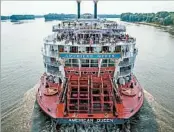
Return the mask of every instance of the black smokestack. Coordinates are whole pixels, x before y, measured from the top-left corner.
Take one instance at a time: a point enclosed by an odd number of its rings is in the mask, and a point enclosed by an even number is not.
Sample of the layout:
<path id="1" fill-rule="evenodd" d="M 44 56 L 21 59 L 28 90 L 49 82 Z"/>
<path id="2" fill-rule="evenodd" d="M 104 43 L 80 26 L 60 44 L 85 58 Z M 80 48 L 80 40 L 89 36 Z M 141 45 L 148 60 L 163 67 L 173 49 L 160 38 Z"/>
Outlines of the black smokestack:
<path id="1" fill-rule="evenodd" d="M 94 0 L 94 17 L 96 20 L 97 16 L 97 0 Z"/>
<path id="2" fill-rule="evenodd" d="M 78 20 L 80 17 L 80 0 L 77 0 L 77 10 Z"/>

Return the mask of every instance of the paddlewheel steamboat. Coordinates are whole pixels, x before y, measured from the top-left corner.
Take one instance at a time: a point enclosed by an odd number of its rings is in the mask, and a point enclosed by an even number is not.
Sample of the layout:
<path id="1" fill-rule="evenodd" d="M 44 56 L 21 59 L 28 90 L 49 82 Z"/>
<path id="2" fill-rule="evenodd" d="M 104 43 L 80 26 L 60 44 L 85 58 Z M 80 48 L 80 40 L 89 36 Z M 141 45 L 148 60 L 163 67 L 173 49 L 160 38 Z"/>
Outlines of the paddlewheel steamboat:
<path id="1" fill-rule="evenodd" d="M 129 121 L 129 119 L 137 113 L 141 107 L 144 99 L 143 90 L 133 72 L 135 59 L 138 51 L 136 47 L 136 39 L 127 34 L 125 26 L 121 25 L 116 22 L 97 18 L 97 1 L 94 1 L 94 15 L 88 14 L 80 15 L 80 1 L 77 1 L 77 13 L 78 19 L 72 20 L 67 20 L 53 26 L 53 34 L 44 39 L 44 44 L 42 49 L 45 71 L 40 80 L 40 86 L 36 95 L 37 101 L 40 107 L 46 114 L 50 116 L 55 126 L 55 131 L 66 132 L 86 132 L 88 131 L 103 132 L 107 131 L 112 132 L 124 130 L 130 130 L 130 126 L 126 125 Z"/>

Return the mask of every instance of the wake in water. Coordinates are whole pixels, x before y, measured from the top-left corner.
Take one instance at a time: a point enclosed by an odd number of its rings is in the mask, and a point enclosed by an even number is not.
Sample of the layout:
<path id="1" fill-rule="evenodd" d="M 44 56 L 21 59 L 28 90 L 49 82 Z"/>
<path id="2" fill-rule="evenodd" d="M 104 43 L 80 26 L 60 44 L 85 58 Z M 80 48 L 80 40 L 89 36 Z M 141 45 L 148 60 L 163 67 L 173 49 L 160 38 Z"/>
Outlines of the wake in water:
<path id="1" fill-rule="evenodd" d="M 39 106 L 36 101 L 35 104 L 35 106 L 33 112 L 33 117 L 32 115 L 33 120 L 32 125 L 32 132 L 131 132 L 130 129 L 130 123 L 127 123 L 123 126 L 117 126 L 110 124 L 106 125 L 102 124 L 78 124 L 74 125 L 70 124 L 63 124 L 59 126 L 54 123 L 51 119 L 40 110 Z"/>
<path id="2" fill-rule="evenodd" d="M 125 126 L 129 128 L 125 130 L 127 132 L 170 132 L 174 131 L 173 125 L 174 121 L 174 115 L 169 111 L 156 102 L 152 95 L 146 91 L 144 91 L 145 95 L 145 99 L 144 104 L 140 111 L 130 120 L 130 124 L 131 125 Z M 33 120 L 32 132 L 37 132 L 38 129 L 41 132 L 55 132 L 56 130 L 51 128 L 53 127 L 55 128 L 54 124 L 51 121 L 51 119 L 45 117 L 48 117 L 43 113 L 40 110 L 40 109 L 36 102 L 35 104 L 35 108 L 33 114 L 34 115 L 36 114 L 38 116 L 34 116 Z M 68 126 L 63 126 L 58 129 L 63 130 L 60 132 L 67 132 L 63 129 L 65 128 L 69 128 L 65 130 L 73 130 L 77 128 L 79 128 L 77 130 L 81 128 L 81 126 L 74 126 L 72 125 L 70 126 L 66 125 Z M 99 128 L 97 128 L 97 126 L 94 128 L 95 132 L 104 130 L 101 127 Z M 105 127 L 105 131 L 112 132 L 112 131 L 108 129 L 110 127 L 104 126 Z M 121 130 L 122 129 L 118 129 L 116 127 L 114 132 L 120 132 Z M 90 129 L 86 129 L 83 127 L 84 132 L 86 132 Z M 39 124 L 39 126 L 34 125 L 37 124 L 34 122 L 38 122 Z M 40 120 L 41 118 L 45 120 Z"/>
<path id="3" fill-rule="evenodd" d="M 157 124 L 154 118 L 152 118 L 154 115 L 152 110 L 149 110 L 150 107 L 146 105 L 148 105 L 147 101 L 145 101 L 145 103 L 140 112 L 135 115 L 130 121 L 131 122 L 127 123 L 122 129 L 122 126 L 106 125 L 100 125 L 102 126 L 95 125 L 91 126 L 91 125 L 86 126 L 84 125 L 70 125 L 72 124 L 63 125 L 59 126 L 58 130 L 56 130 L 56 127 L 49 117 L 42 112 L 39 107 L 37 103 L 35 103 L 35 107 L 33 113 L 33 119 L 32 132 L 73 132 L 157 132 L 158 130 Z"/>
<path id="4" fill-rule="evenodd" d="M 5 132 L 55 132 L 53 128 L 54 128 L 50 118 L 41 111 L 39 107 L 35 101 L 35 95 L 38 85 L 37 83 L 37 85 L 26 93 L 24 97 L 23 102 L 20 107 L 12 112 L 3 119 L 2 120 L 2 131 Z M 133 132 L 173 132 L 174 130 L 174 114 L 168 110 L 166 109 L 155 100 L 152 95 L 151 95 L 146 91 L 144 91 L 145 95 L 145 99 L 143 107 L 141 109 L 134 118 L 132 118 L 130 126 L 130 131 Z"/>
<path id="5" fill-rule="evenodd" d="M 151 94 L 144 90 L 146 101 L 147 99 L 147 103 L 150 108 L 149 109 L 152 109 L 153 113 L 153 117 L 151 118 L 154 118 L 157 124 L 158 130 L 158 132 L 174 132 L 174 113 L 170 111 L 164 107 L 155 100 Z M 148 111 L 148 108 L 146 111 L 143 112 L 146 112 Z M 143 107 L 146 108 L 146 107 L 147 106 Z"/>
<path id="6" fill-rule="evenodd" d="M 39 85 L 40 84 L 36 84 L 34 87 L 26 92 L 23 99 L 20 104 L 17 108 L 12 110 L 10 113 L 6 114 L 4 114 L 1 120 L 1 128 L 2 132 L 30 132 L 32 120 L 31 118 L 35 100 L 35 94 L 37 89 Z"/>

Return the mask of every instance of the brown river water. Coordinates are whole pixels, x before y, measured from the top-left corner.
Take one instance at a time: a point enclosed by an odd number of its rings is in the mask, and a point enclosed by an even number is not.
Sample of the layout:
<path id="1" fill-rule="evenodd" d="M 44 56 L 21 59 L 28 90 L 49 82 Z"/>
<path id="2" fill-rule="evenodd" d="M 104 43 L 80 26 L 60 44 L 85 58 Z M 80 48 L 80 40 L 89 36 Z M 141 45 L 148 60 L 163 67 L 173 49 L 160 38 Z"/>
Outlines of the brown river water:
<path id="1" fill-rule="evenodd" d="M 35 100 L 36 85 L 40 77 L 44 70 L 43 62 L 41 52 L 41 47 L 43 43 L 43 38 L 47 35 L 51 33 L 52 25 L 57 24 L 59 21 L 46 22 L 42 19 L 37 19 L 33 21 L 26 21 L 20 24 L 16 24 L 9 22 L 1 22 L 2 31 L 1 32 L 1 54 L 2 58 L 1 65 L 1 103 L 2 117 L 1 122 L 2 132 L 29 132 L 31 129 L 32 120 L 34 119 L 35 123 L 32 130 L 38 132 L 50 132 L 50 121 L 46 116 L 39 112 L 36 104 L 34 104 Z M 127 26 L 127 32 L 132 36 L 136 37 L 137 41 L 137 46 L 139 50 L 135 65 L 134 72 L 142 86 L 145 88 L 145 102 L 139 114 L 139 118 L 137 121 L 136 125 L 132 125 L 132 132 L 173 132 L 174 130 L 174 75 L 174 36 L 166 32 L 162 29 L 145 25 L 139 25 L 127 23 L 122 23 Z M 34 109 L 34 115 L 33 112 L 33 107 Z"/>

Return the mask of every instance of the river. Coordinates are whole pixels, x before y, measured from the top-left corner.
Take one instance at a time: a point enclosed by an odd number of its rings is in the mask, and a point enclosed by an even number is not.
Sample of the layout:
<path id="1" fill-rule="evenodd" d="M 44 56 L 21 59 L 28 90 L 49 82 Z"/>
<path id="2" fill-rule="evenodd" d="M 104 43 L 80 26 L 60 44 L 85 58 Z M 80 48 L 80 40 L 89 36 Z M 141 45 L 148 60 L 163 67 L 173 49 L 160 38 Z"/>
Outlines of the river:
<path id="1" fill-rule="evenodd" d="M 27 114 L 31 115 L 31 109 L 32 111 L 35 95 L 34 89 L 31 89 L 38 81 L 40 77 L 44 70 L 43 62 L 41 52 L 41 47 L 43 43 L 43 38 L 51 33 L 52 29 L 52 25 L 56 24 L 59 21 L 46 22 L 42 19 L 37 19 L 32 21 L 26 21 L 20 24 L 15 24 L 8 21 L 6 22 L 1 22 L 1 69 L 1 96 L 2 124 L 2 131 L 5 132 L 28 132 L 28 127 L 32 124 L 26 119 L 30 120 Z M 136 37 L 138 50 L 138 55 L 136 60 L 135 65 L 134 71 L 139 81 L 146 91 L 147 100 L 141 112 L 143 116 L 139 127 L 148 132 L 150 130 L 151 125 L 155 126 L 153 130 L 162 131 L 164 130 L 169 132 L 174 131 L 174 104 L 173 106 L 174 98 L 174 36 L 166 32 L 162 29 L 150 26 L 144 25 L 132 24 L 123 22 L 127 27 L 127 32 L 132 36 Z M 20 126 L 24 121 L 25 123 L 25 130 Z M 154 119 L 151 124 L 147 122 L 153 117 Z M 144 129 L 141 127 L 148 127 L 149 129 Z M 28 100 L 33 100 L 28 103 L 27 105 Z M 137 131 L 135 127 L 134 131 Z M 17 122 L 20 120 L 22 122 Z"/>

